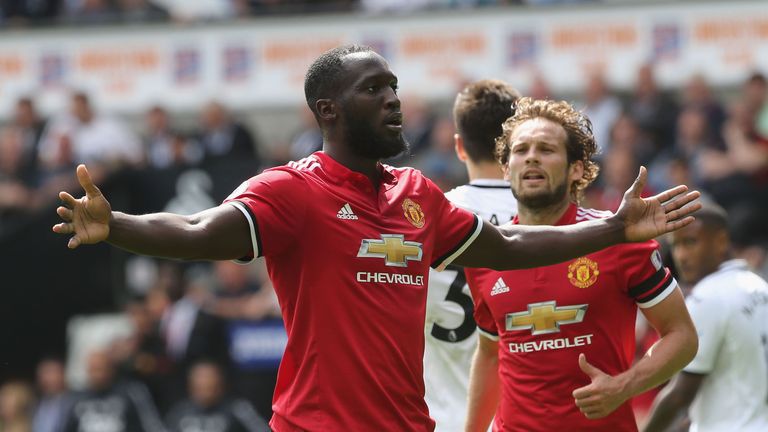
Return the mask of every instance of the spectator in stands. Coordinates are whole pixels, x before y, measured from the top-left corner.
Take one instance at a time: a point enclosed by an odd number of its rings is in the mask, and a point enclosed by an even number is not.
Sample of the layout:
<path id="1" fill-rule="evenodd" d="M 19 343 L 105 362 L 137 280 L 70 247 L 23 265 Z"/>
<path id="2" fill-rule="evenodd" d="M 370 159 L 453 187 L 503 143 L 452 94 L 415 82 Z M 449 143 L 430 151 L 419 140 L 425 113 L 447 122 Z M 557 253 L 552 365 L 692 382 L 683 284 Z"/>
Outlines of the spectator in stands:
<path id="1" fill-rule="evenodd" d="M 190 370 L 188 384 L 189 398 L 176 405 L 168 414 L 166 422 L 168 429 L 172 432 L 266 432 L 271 431 L 266 423 L 253 409 L 247 401 L 228 398 L 225 391 L 225 385 L 221 369 L 213 362 L 202 361 L 195 364 Z"/>
<path id="2" fill-rule="evenodd" d="M 47 169 L 58 169 L 63 166 L 68 169 L 69 164 L 85 162 L 99 165 L 105 168 L 112 169 L 124 164 L 139 164 L 144 158 L 139 139 L 121 122 L 113 118 L 95 112 L 87 95 L 81 92 L 75 92 L 71 98 L 70 112 L 52 120 L 46 128 L 40 143 L 39 157 Z"/>
<path id="3" fill-rule="evenodd" d="M 37 368 L 37 385 L 39 393 L 39 400 L 34 412 L 32 427 L 34 432 L 58 432 L 62 431 L 65 416 L 69 408 L 70 399 L 67 395 L 67 388 L 64 365 L 60 359 L 54 358 L 46 358 L 39 362 Z"/>
<path id="4" fill-rule="evenodd" d="M 0 20 L 6 20 L 12 25 L 22 25 L 41 22 L 45 23 L 50 22 L 57 16 L 61 4 L 61 0 L 0 0 Z"/>
<path id="5" fill-rule="evenodd" d="M 632 184 L 634 177 L 633 173 L 639 169 L 640 164 L 631 148 L 624 146 L 612 146 L 604 158 L 601 168 L 603 175 L 603 181 L 600 186 L 591 191 L 587 189 L 587 198 L 590 206 L 599 210 L 609 210 L 613 212 L 617 210 L 627 186 Z M 641 193 L 641 197 L 653 196 L 653 190 L 646 186 Z"/>
<path id="6" fill-rule="evenodd" d="M 116 21 L 119 15 L 118 11 L 109 0 L 72 0 L 62 2 L 65 6 L 64 14 L 64 18 L 66 22 L 72 23 L 80 25 L 87 24 L 102 24 Z"/>
<path id="7" fill-rule="evenodd" d="M 277 372 L 283 349 L 273 342 L 285 336 L 276 296 L 268 280 L 263 263 L 258 267 L 261 271 L 261 277 L 253 271 L 256 266 L 243 266 L 227 261 L 221 261 L 214 264 L 215 276 L 216 296 L 208 302 L 206 309 L 208 313 L 224 321 L 228 338 L 228 358 L 233 385 L 232 390 L 239 396 L 249 400 L 263 417 L 270 418 L 272 414 L 272 395 L 276 384 Z M 252 349 L 256 347 L 278 347 L 274 349 Z"/>
<path id="8" fill-rule="evenodd" d="M 34 398 L 31 387 L 26 383 L 19 381 L 11 381 L 0 387 L 0 430 L 4 432 L 32 432 L 31 425 L 31 412 Z"/>
<path id="9" fill-rule="evenodd" d="M 217 102 L 211 102 L 204 107 L 200 117 L 201 128 L 199 140 L 204 152 L 203 162 L 202 166 L 216 181 L 213 185 L 212 195 L 215 201 L 222 200 L 236 187 L 241 183 L 242 179 L 259 172 L 262 164 L 257 143 L 250 131 L 242 124 L 234 119 L 225 106 Z"/>
<path id="10" fill-rule="evenodd" d="M 675 126 L 678 110 L 677 104 L 670 96 L 665 94 L 659 89 L 654 76 L 653 64 L 645 64 L 638 69 L 636 85 L 628 106 L 628 111 L 631 117 L 636 121 L 640 128 L 654 145 L 653 152 L 655 154 L 672 144 L 675 134 Z"/>
<path id="11" fill-rule="evenodd" d="M 456 158 L 456 154 L 454 150 L 454 139 L 455 129 L 452 120 L 448 118 L 441 118 L 435 122 L 432 133 L 429 146 L 414 158 L 406 163 L 419 169 L 436 183 L 444 192 L 468 181 L 464 164 Z"/>
<path id="12" fill-rule="evenodd" d="M 138 382 L 118 380 L 113 360 L 107 351 L 94 351 L 87 357 L 87 389 L 75 395 L 65 423 L 64 432 L 102 432 L 106 430 L 113 432 L 163 432 L 164 428 L 149 394 L 144 386 Z"/>
<path id="13" fill-rule="evenodd" d="M 0 218 L 6 218 L 14 214 L 22 214 L 33 208 L 35 194 L 32 187 L 24 178 L 23 172 L 25 163 L 24 158 L 24 149 L 23 136 L 20 130 L 14 127 L 6 127 L 0 130 Z"/>
<path id="14" fill-rule="evenodd" d="M 183 134 L 174 131 L 171 127 L 168 113 L 163 107 L 156 105 L 148 110 L 145 116 L 145 134 L 144 141 L 148 164 L 151 168 L 163 169 L 172 166 L 184 166 L 195 165 L 201 161 L 203 153 L 198 142 L 187 138 Z"/>
<path id="15" fill-rule="evenodd" d="M 19 177 L 28 184 L 33 184 L 37 179 L 37 156 L 39 143 L 45 124 L 39 115 L 32 100 L 26 97 L 23 97 L 17 100 L 11 124 L 18 129 L 21 134 L 23 153 L 23 159 L 21 163 Z"/>
<path id="16" fill-rule="evenodd" d="M 707 135 L 706 140 L 715 143 L 722 143 L 721 129 L 726 119 L 726 113 L 722 104 L 716 99 L 715 99 L 707 82 L 702 75 L 694 75 L 684 86 L 682 94 L 682 111 L 692 108 L 700 110 L 705 114 L 706 120 Z"/>
<path id="17" fill-rule="evenodd" d="M 320 130 L 315 120 L 312 112 L 306 107 L 301 107 L 301 124 L 300 128 L 293 136 L 288 148 L 288 154 L 284 156 L 278 154 L 276 159 L 282 163 L 292 160 L 299 160 L 317 151 L 321 150 L 323 137 Z"/>
<path id="18" fill-rule="evenodd" d="M 533 75 L 533 79 L 527 93 L 528 96 L 534 99 L 540 99 L 544 100 L 549 99 L 553 99 L 552 93 L 548 83 L 541 72 L 537 72 Z"/>
<path id="19" fill-rule="evenodd" d="M 585 92 L 585 104 L 583 110 L 587 117 L 592 120 L 594 135 L 598 148 L 597 158 L 601 158 L 601 155 L 606 153 L 608 148 L 611 144 L 610 137 L 613 126 L 621 114 L 622 110 L 621 104 L 618 98 L 610 93 L 604 77 L 601 73 L 596 72 L 589 75 Z"/>
<path id="20" fill-rule="evenodd" d="M 134 298 L 125 306 L 125 311 L 132 325 L 134 332 L 126 338 L 115 341 L 112 345 L 111 350 L 119 368 L 120 375 L 143 383 L 148 389 L 157 407 L 163 412 L 170 403 L 167 387 L 173 385 L 171 377 L 171 361 L 166 355 L 164 343 L 159 332 L 159 320 L 149 309 L 144 298 Z"/>

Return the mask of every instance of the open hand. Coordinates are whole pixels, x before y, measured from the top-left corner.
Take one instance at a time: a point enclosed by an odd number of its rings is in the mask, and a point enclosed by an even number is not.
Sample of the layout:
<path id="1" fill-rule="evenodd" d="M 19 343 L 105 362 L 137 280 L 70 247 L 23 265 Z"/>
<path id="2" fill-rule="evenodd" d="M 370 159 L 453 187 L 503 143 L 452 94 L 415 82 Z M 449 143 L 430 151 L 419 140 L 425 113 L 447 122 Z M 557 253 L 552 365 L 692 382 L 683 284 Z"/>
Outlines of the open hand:
<path id="1" fill-rule="evenodd" d="M 616 378 L 609 375 L 587 362 L 586 358 L 584 354 L 579 354 L 579 365 L 582 371 L 591 378 L 591 384 L 574 390 L 572 394 L 579 409 L 588 419 L 596 419 L 604 417 L 610 414 L 626 401 L 627 397 L 623 395 L 620 384 Z"/>
<path id="2" fill-rule="evenodd" d="M 111 214 L 111 207 L 109 203 L 94 184 L 85 166 L 80 164 L 76 170 L 77 178 L 86 195 L 78 200 L 68 193 L 63 191 L 58 194 L 64 206 L 57 207 L 57 213 L 64 222 L 53 226 L 53 231 L 59 234 L 73 234 L 67 245 L 71 250 L 82 244 L 92 244 L 105 240 L 109 234 L 109 225 Z"/>
<path id="3" fill-rule="evenodd" d="M 676 186 L 650 198 L 640 198 L 647 179 L 647 169 L 641 166 L 639 175 L 633 184 L 626 192 L 617 213 L 618 217 L 624 221 L 626 241 L 635 242 L 644 241 L 681 228 L 691 223 L 694 219 L 691 214 L 701 208 L 701 204 L 695 201 L 701 194 L 697 191 L 687 192 L 688 188 L 684 185 Z"/>

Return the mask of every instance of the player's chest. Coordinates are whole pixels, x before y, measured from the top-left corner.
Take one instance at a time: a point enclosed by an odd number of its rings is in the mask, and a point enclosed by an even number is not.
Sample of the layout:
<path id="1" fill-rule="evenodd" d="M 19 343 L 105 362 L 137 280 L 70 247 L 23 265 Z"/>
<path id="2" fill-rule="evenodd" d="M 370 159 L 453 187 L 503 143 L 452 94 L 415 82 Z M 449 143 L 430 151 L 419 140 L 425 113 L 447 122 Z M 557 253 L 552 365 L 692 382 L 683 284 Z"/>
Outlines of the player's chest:
<path id="1" fill-rule="evenodd" d="M 378 192 L 351 190 L 337 190 L 330 194 L 315 194 L 307 199 L 313 200 L 304 230 L 313 244 L 323 245 L 326 256 L 336 255 L 340 259 L 348 259 L 364 266 L 405 268 L 410 267 L 428 267 L 432 249 L 432 228 L 437 217 L 426 197 L 417 193 L 406 193 L 396 190 L 383 190 Z"/>
<path id="2" fill-rule="evenodd" d="M 492 276 L 484 279 L 483 294 L 492 312 L 498 317 L 503 317 L 510 313 L 519 312 L 523 313 L 540 309 L 555 313 L 562 308 L 578 305 L 589 305 L 594 308 L 619 301 L 626 302 L 625 280 L 616 261 L 604 254 L 594 254 L 564 262 L 560 264 L 532 269 L 496 273 Z"/>

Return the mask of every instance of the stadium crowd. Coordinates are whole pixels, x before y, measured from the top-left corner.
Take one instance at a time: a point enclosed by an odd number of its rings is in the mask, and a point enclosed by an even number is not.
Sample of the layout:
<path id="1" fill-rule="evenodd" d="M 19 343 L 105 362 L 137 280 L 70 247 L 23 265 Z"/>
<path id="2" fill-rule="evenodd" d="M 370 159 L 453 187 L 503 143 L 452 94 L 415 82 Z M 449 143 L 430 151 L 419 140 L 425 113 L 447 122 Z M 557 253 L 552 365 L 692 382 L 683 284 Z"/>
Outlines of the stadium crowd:
<path id="1" fill-rule="evenodd" d="M 230 263 L 184 265 L 168 261 L 121 257 L 126 288 L 119 295 L 120 314 L 130 331 L 110 340 L 88 355 L 81 385 L 70 389 L 66 377 L 66 352 L 60 350 L 37 358 L 34 384 L 26 376 L 0 381 L 0 430 L 10 432 L 76 430 L 77 422 L 113 422 L 118 411 L 71 412 L 73 401 L 114 395 L 135 407 L 136 430 L 158 430 L 149 425 L 163 420 L 169 430 L 184 430 L 177 425 L 185 418 L 202 426 L 197 430 L 216 430 L 204 425 L 218 412 L 234 430 L 265 430 L 254 416 L 269 420 L 278 359 L 269 349 L 239 356 L 238 336 L 252 330 L 273 339 L 281 313 L 261 263 L 247 268 Z M 310 114 L 304 113 L 304 126 L 275 145 L 263 145 L 257 132 L 217 100 L 202 108 L 194 128 L 188 130 L 162 106 L 148 107 L 140 129 L 124 119 L 103 114 L 91 104 L 91 95 L 76 91 L 71 94 L 69 110 L 47 118 L 38 113 L 34 94 L 18 99 L 12 117 L 3 120 L 0 129 L 0 239 L 21 231 L 38 215 L 50 211 L 57 204 L 56 191 L 75 189 L 74 165 L 85 161 L 96 182 L 118 191 L 111 196 L 132 212 L 169 211 L 188 214 L 219 203 L 243 179 L 268 167 L 299 159 L 320 149 L 323 139 Z M 614 211 L 641 164 L 650 168 L 647 196 L 680 183 L 700 190 L 729 211 L 734 251 L 762 276 L 768 276 L 768 228 L 763 222 L 768 216 L 768 82 L 762 72 L 749 75 L 738 89 L 712 89 L 702 76 L 691 77 L 683 88 L 670 91 L 658 87 L 651 64 L 638 70 L 634 88 L 624 94 L 611 90 L 601 75 L 590 76 L 577 100 L 592 121 L 600 149 L 601 175 L 587 193 L 585 206 Z M 415 8 L 476 6 L 518 3 L 543 4 L 547 1 L 460 0 L 406 1 L 361 0 L 310 2 L 283 0 L 258 0 L 191 2 L 164 0 L 44 0 L 4 1 L 0 1 L 0 26 L 23 26 L 54 21 L 73 24 L 226 19 L 262 14 L 361 9 L 377 13 Z M 406 96 L 403 101 L 404 131 L 411 151 L 388 161 L 392 164 L 418 167 L 445 191 L 466 182 L 466 171 L 454 154 L 454 127 L 444 105 Z M 521 93 L 537 98 L 561 99 L 540 80 Z M 639 352 L 644 352 L 655 336 L 644 333 L 641 325 Z"/>

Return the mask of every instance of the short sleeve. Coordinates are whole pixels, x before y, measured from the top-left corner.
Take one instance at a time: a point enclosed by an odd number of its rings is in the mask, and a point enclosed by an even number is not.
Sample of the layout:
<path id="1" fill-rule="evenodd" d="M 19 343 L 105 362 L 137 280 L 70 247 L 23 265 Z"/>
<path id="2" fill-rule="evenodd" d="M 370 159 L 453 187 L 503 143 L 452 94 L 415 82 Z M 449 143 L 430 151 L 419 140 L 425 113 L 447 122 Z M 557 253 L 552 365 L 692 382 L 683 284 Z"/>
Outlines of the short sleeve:
<path id="1" fill-rule="evenodd" d="M 435 247 L 431 266 L 440 271 L 453 262 L 478 236 L 482 228 L 482 219 L 473 213 L 456 206 L 446 198 L 442 191 L 430 180 L 425 178 L 429 186 L 430 200 L 437 211 L 435 220 L 438 226 L 434 230 Z"/>
<path id="2" fill-rule="evenodd" d="M 499 340 L 498 328 L 491 311 L 482 292 L 490 291 L 490 288 L 484 285 L 493 280 L 495 272 L 485 269 L 468 269 L 465 269 L 466 277 L 475 306 L 474 309 L 474 318 L 480 332 L 483 336 L 495 341 Z"/>
<path id="3" fill-rule="evenodd" d="M 295 244 L 304 223 L 307 205 L 306 196 L 299 196 L 306 193 L 305 180 L 298 173 L 284 169 L 272 169 L 251 178 L 243 183 L 223 201 L 234 206 L 243 213 L 250 226 L 252 254 L 239 260 L 246 263 L 256 257 L 280 254 Z"/>
<path id="4" fill-rule="evenodd" d="M 619 265 L 627 279 L 625 286 L 628 294 L 640 308 L 651 308 L 673 293 L 678 286 L 669 269 L 664 266 L 657 241 L 652 240 L 646 242 L 621 245 L 622 251 Z"/>
<path id="5" fill-rule="evenodd" d="M 722 304 L 713 298 L 705 298 L 694 292 L 686 300 L 686 304 L 697 331 L 699 342 L 698 352 L 692 361 L 684 368 L 685 372 L 704 374 L 712 371 L 721 345 L 727 318 Z"/>

